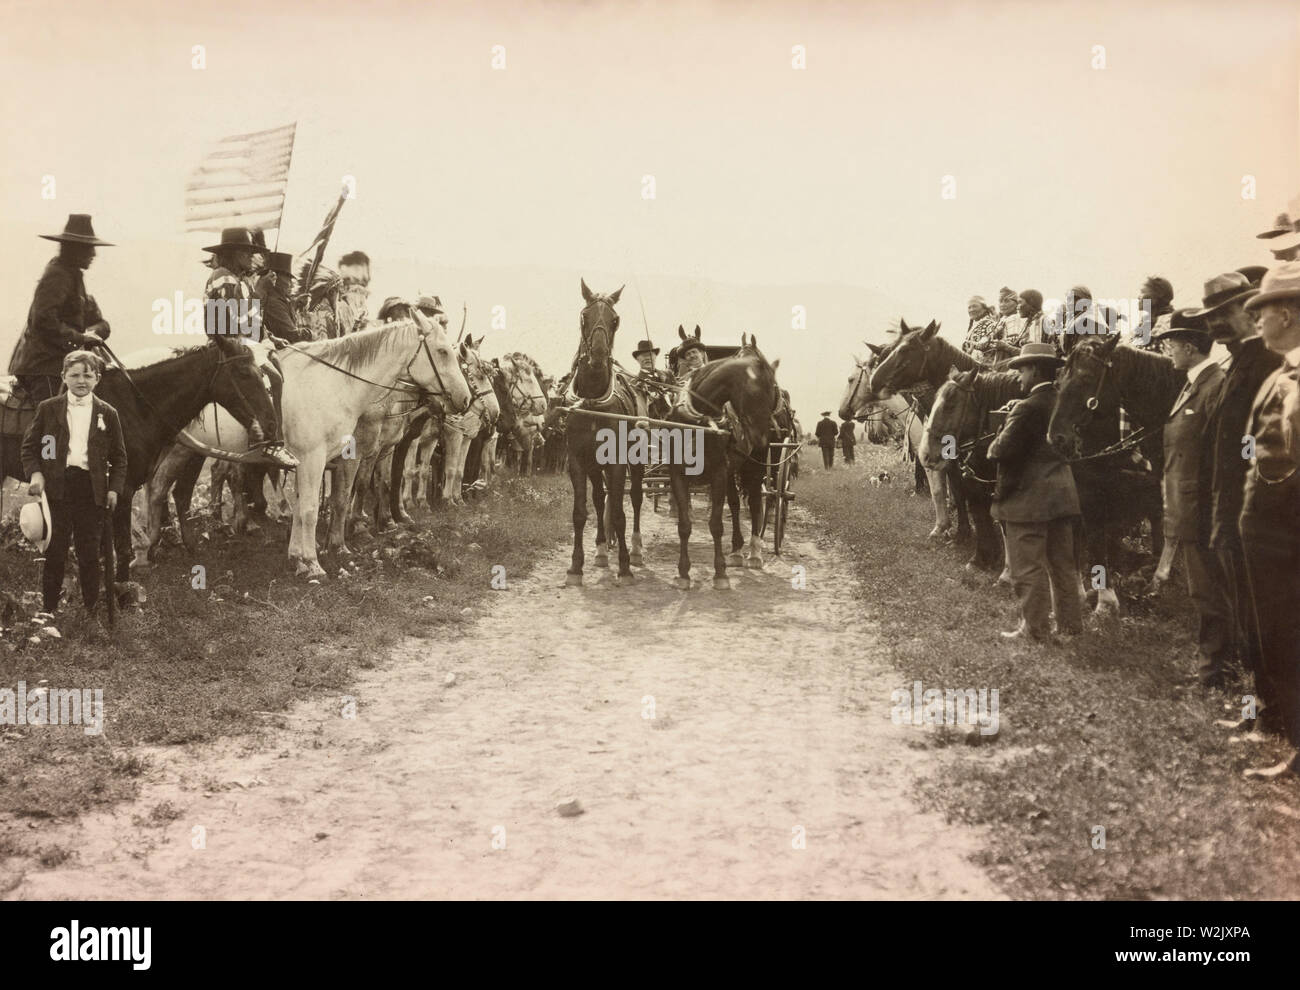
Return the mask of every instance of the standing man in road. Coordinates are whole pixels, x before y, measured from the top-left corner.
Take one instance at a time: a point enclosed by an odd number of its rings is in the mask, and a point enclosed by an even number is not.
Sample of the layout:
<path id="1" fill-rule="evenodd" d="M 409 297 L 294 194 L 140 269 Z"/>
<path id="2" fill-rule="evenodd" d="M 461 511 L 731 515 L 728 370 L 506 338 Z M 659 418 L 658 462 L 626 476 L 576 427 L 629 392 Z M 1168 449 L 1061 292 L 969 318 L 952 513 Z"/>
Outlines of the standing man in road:
<path id="1" fill-rule="evenodd" d="M 822 417 L 814 431 L 817 438 L 822 455 L 825 469 L 830 470 L 833 465 L 835 445 L 839 434 L 838 428 L 830 417 L 830 411 L 822 411 Z"/>
<path id="2" fill-rule="evenodd" d="M 844 417 L 839 430 L 839 439 L 845 464 L 855 464 L 855 425 L 852 417 Z"/>

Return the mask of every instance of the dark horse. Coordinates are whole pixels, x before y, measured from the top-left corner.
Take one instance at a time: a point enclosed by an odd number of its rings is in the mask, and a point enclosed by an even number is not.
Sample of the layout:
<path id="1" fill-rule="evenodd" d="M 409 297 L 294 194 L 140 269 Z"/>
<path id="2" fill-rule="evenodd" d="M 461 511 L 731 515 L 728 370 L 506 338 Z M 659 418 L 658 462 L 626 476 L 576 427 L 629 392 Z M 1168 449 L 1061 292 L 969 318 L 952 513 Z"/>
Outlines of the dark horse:
<path id="1" fill-rule="evenodd" d="M 261 437 L 263 424 L 271 422 L 274 415 L 270 398 L 249 349 L 234 340 L 214 341 L 204 346 L 182 350 L 174 356 L 127 373 L 117 366 L 107 368 L 94 393 L 117 409 L 127 449 L 127 487 L 115 510 L 113 522 L 116 554 L 116 581 L 128 581 L 131 561 L 131 507 L 135 491 L 149 482 L 157 461 L 179 433 L 206 405 L 215 402 L 223 406 L 254 436 Z M 0 458 L 5 476 L 23 479 L 18 437 L 0 437 Z"/>
<path id="2" fill-rule="evenodd" d="M 769 363 L 759 350 L 753 335 L 735 356 L 710 362 L 693 373 L 683 388 L 683 401 L 670 412 L 667 419 L 690 426 L 709 426 L 711 420 L 722 420 L 731 430 L 730 436 L 708 431 L 703 432 L 703 474 L 710 488 L 710 530 L 714 546 L 714 588 L 721 591 L 730 587 L 726 572 L 727 563 L 722 551 L 722 510 L 732 476 L 745 488 L 751 512 L 751 557 L 757 557 L 758 536 L 763 518 L 762 485 L 773 417 L 781 402 L 775 374 L 778 362 Z M 678 589 L 690 589 L 688 542 L 692 528 L 688 481 L 684 462 L 670 464 L 670 479 L 678 514 L 679 554 Z"/>
<path id="3" fill-rule="evenodd" d="M 1076 338 L 1058 381 L 1058 397 L 1048 431 L 1049 442 L 1066 456 L 1077 456 L 1094 421 L 1108 422 L 1117 416 L 1121 404 L 1135 424 L 1145 432 L 1139 447 L 1153 468 L 1151 472 L 1134 470 L 1127 450 L 1104 458 L 1075 463 L 1076 478 L 1081 467 L 1099 475 L 1099 483 L 1105 485 L 1107 507 L 1128 517 L 1148 518 L 1151 524 L 1153 551 L 1158 557 L 1162 547 L 1162 522 L 1163 426 L 1186 377 L 1167 357 L 1129 347 L 1119 347 L 1119 334 Z M 1085 493 L 1081 482 L 1080 497 Z"/>
<path id="4" fill-rule="evenodd" d="M 608 295 L 593 293 L 582 280 L 581 289 L 586 305 L 580 313 L 580 343 L 570 388 L 579 400 L 569 411 L 567 422 L 568 471 L 573 493 L 574 546 L 571 566 L 566 575 L 566 586 L 581 586 L 585 556 L 583 542 L 587 510 L 587 483 L 591 484 L 597 529 L 597 564 L 604 555 L 607 538 L 605 523 L 606 488 L 611 502 L 611 527 L 618 537 L 619 579 L 631 576 L 623 498 L 627 466 L 614 457 L 614 463 L 600 464 L 596 454 L 602 445 L 596 434 L 617 425 L 617 421 L 581 413 L 586 410 L 632 416 L 637 414 L 636 398 L 626 383 L 615 375 L 612 356 L 614 339 L 620 320 L 614 309 L 623 287 Z"/>
<path id="5" fill-rule="evenodd" d="M 1013 372 L 1002 372 L 954 369 L 936 394 L 918 456 L 928 469 L 937 469 L 947 462 L 957 463 L 975 532 L 975 551 L 967 566 L 996 571 L 1003 566 L 1004 550 L 1001 532 L 991 516 L 997 467 L 986 457 L 994 432 L 992 413 L 1012 399 L 1019 399 L 1022 395 L 1019 375 Z"/>

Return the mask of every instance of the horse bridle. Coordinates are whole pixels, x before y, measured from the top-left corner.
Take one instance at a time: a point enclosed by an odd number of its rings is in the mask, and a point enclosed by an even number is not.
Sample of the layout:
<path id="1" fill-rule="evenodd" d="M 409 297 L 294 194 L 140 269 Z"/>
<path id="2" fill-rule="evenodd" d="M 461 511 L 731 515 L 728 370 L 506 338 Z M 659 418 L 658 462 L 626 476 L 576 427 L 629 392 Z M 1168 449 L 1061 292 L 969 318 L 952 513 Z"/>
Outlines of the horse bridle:
<path id="1" fill-rule="evenodd" d="M 1099 407 L 1099 397 L 1105 382 L 1107 372 L 1112 366 L 1112 361 L 1091 353 L 1085 349 L 1080 349 L 1085 345 L 1077 345 L 1071 352 L 1070 358 L 1073 359 L 1076 355 L 1097 362 L 1102 368 L 1092 395 L 1086 400 L 1085 405 L 1089 412 L 1095 412 Z"/>
<path id="2" fill-rule="evenodd" d="M 508 359 L 515 372 L 513 377 L 507 375 L 507 394 L 513 399 L 517 397 L 521 400 L 521 404 L 515 407 L 517 414 L 521 417 L 532 415 L 529 411 L 531 403 L 538 398 L 545 402 L 547 397 L 543 394 L 531 396 L 525 391 L 519 381 L 521 377 L 518 362 L 513 359 Z"/>

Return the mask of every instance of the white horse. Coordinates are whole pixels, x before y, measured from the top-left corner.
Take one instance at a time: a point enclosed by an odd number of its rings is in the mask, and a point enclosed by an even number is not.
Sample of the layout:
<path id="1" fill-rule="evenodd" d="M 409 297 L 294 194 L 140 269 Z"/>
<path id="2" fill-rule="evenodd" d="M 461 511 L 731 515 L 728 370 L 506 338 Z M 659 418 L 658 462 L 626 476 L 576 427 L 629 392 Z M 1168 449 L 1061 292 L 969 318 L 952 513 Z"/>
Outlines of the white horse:
<path id="1" fill-rule="evenodd" d="M 542 437 L 542 426 L 547 407 L 546 399 L 538 380 L 536 364 L 526 355 L 515 352 L 500 358 L 499 362 L 515 417 L 513 441 L 519 457 L 519 474 L 531 474 L 534 449 Z"/>
<path id="2" fill-rule="evenodd" d="M 467 456 L 472 441 L 486 426 L 494 435 L 501 408 L 491 383 L 490 368 L 477 352 L 482 337 L 475 343 L 471 335 L 467 335 L 459 353 L 475 398 L 467 412 L 457 416 L 447 416 L 443 418 L 442 439 L 444 467 L 443 499 L 453 505 L 463 504 L 462 486 Z"/>

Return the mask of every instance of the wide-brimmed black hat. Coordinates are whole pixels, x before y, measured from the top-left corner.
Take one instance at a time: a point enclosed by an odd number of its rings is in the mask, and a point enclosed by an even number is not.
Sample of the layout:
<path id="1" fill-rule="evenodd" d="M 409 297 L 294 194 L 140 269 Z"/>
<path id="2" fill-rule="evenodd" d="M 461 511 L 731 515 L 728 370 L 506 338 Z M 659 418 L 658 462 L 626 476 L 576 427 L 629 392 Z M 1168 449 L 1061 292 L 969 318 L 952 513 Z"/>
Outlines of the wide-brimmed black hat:
<path id="1" fill-rule="evenodd" d="M 1259 265 L 1247 265 L 1235 270 L 1240 274 L 1246 277 L 1252 287 L 1257 287 L 1268 270 L 1267 266 Z"/>
<path id="2" fill-rule="evenodd" d="M 651 340 L 645 339 L 638 342 L 637 348 L 631 353 L 634 359 L 643 353 L 652 353 L 656 355 L 660 354 L 660 349 L 654 346 Z"/>
<path id="3" fill-rule="evenodd" d="M 683 356 L 690 350 L 695 349 L 700 351 L 707 356 L 707 349 L 701 339 L 693 336 L 687 336 L 677 348 L 678 355 L 679 359 Z"/>
<path id="4" fill-rule="evenodd" d="M 109 242 L 99 239 L 94 233 L 90 214 L 70 214 L 68 220 L 62 233 L 54 235 L 37 235 L 42 238 L 64 243 L 70 243 L 97 246 L 115 246 Z"/>
<path id="5" fill-rule="evenodd" d="M 1152 333 L 1152 340 L 1160 340 L 1182 336 L 1196 338 L 1203 344 L 1209 343 L 1212 339 L 1204 317 L 1195 315 L 1197 311 L 1193 308 L 1176 309 L 1171 315 L 1169 326 L 1158 331 Z"/>
<path id="6" fill-rule="evenodd" d="M 1189 315 L 1193 317 L 1203 317 L 1215 312 L 1235 302 L 1244 302 L 1259 291 L 1252 287 L 1246 275 L 1236 271 L 1216 275 L 1204 284 L 1203 307 L 1198 309 L 1193 309 Z"/>
<path id="7" fill-rule="evenodd" d="M 223 229 L 220 244 L 205 247 L 201 250 L 215 252 L 227 248 L 244 248 L 255 251 L 259 249 L 251 229 L 244 227 L 232 227 Z"/>

